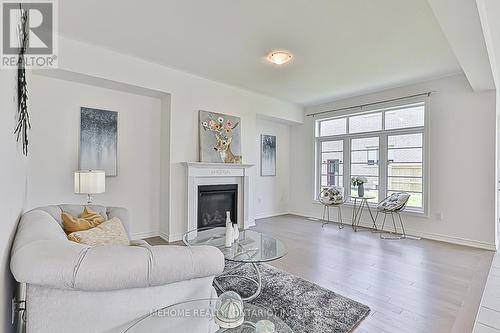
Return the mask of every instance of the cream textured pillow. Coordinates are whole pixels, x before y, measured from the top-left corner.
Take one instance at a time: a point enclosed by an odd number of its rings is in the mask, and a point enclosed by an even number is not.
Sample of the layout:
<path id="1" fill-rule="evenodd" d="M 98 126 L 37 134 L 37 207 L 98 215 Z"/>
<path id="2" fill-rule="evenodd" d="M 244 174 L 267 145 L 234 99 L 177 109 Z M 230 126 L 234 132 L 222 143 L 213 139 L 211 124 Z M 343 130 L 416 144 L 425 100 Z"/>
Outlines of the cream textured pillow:
<path id="1" fill-rule="evenodd" d="M 74 232 L 68 235 L 68 239 L 79 243 L 91 246 L 112 245 L 129 245 L 130 241 L 124 228 L 123 225 L 119 219 L 116 217 L 102 223 L 95 227 L 87 230 Z"/>

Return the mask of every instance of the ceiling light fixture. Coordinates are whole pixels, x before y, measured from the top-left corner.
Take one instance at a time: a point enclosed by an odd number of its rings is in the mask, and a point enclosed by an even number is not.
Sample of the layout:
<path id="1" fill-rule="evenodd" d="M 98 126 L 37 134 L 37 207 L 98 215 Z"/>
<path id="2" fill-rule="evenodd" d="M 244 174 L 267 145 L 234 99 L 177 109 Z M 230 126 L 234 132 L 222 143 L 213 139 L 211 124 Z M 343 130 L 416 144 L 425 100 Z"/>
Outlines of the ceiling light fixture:
<path id="1" fill-rule="evenodd" d="M 277 65 L 282 65 L 290 61 L 293 57 L 291 53 L 287 51 L 272 51 L 267 57 L 268 61 Z"/>

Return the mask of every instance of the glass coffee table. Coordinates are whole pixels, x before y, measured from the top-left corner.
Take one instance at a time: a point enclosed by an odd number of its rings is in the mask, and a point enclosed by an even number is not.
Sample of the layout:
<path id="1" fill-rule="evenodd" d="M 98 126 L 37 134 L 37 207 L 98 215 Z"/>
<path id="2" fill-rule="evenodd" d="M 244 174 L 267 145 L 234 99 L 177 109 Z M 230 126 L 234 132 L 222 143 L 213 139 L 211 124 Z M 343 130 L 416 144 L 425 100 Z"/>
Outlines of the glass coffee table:
<path id="1" fill-rule="evenodd" d="M 221 292 L 227 291 L 221 285 L 220 280 L 226 278 L 237 278 L 256 285 L 257 289 L 255 293 L 247 297 L 241 298 L 245 301 L 250 301 L 259 296 L 262 286 L 261 273 L 257 264 L 276 260 L 286 255 L 287 251 L 285 245 L 279 240 L 271 236 L 252 230 L 244 230 L 240 231 L 239 238 L 229 249 L 225 247 L 225 227 L 217 227 L 219 228 L 199 229 L 187 232 L 184 236 L 183 241 L 187 246 L 204 245 L 214 246 L 221 250 L 226 260 L 238 263 L 236 266 L 218 276 L 214 279 L 214 283 Z M 234 273 L 237 269 L 246 264 L 251 265 L 256 273 L 256 279 Z"/>
<path id="2" fill-rule="evenodd" d="M 244 308 L 245 320 L 243 324 L 236 328 L 227 329 L 219 328 L 213 318 L 215 310 L 216 299 L 204 299 L 185 302 L 173 305 L 157 310 L 135 322 L 123 332 L 130 333 L 160 333 L 173 332 L 206 333 L 255 333 L 255 324 L 260 320 L 269 320 L 275 325 L 275 333 L 293 333 L 290 327 L 270 311 L 256 305 L 245 303 Z"/>

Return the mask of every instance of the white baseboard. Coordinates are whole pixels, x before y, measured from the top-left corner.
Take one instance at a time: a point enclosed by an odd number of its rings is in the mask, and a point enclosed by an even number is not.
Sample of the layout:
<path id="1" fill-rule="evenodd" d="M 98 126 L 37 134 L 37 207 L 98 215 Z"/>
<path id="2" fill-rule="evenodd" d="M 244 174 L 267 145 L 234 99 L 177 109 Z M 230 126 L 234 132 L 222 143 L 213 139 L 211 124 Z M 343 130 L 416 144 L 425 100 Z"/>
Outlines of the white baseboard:
<path id="1" fill-rule="evenodd" d="M 480 241 L 469 239 L 428 232 L 412 230 L 412 229 L 405 228 L 408 235 L 415 236 L 431 240 L 440 241 L 452 244 L 460 245 L 477 248 L 493 251 L 496 251 L 496 247 L 495 244 Z M 311 217 L 317 219 L 316 217 L 305 214 L 300 212 L 290 211 L 289 214 L 307 218 Z M 362 221 L 359 226 L 361 226 L 370 228 L 372 225 L 367 222 Z"/>
<path id="2" fill-rule="evenodd" d="M 180 241 L 183 239 L 184 234 L 180 233 L 182 234 L 173 234 L 167 235 L 166 240 L 170 243 Z"/>
<path id="3" fill-rule="evenodd" d="M 184 235 L 183 233 L 177 234 L 172 234 L 170 235 L 164 232 L 160 232 L 159 235 L 162 239 L 169 243 L 180 241 L 182 241 Z"/>
<path id="4" fill-rule="evenodd" d="M 440 241 L 453 244 L 466 246 L 493 251 L 496 251 L 496 247 L 495 244 L 474 240 L 451 236 L 433 233 L 423 232 L 416 232 L 408 229 L 408 234 L 415 235 L 424 238 L 432 240 Z"/>
<path id="5" fill-rule="evenodd" d="M 452 244 L 460 245 L 493 251 L 497 250 L 495 244 L 469 239 L 422 231 L 418 231 L 406 228 L 407 234 L 431 240 L 440 241 Z M 175 234 L 169 235 L 163 232 L 141 232 L 132 234 L 131 236 L 133 240 L 158 236 L 170 243 L 180 241 L 183 239 L 183 234 Z M 312 218 L 319 220 L 318 218 L 310 215 L 295 211 L 291 211 L 287 212 L 283 212 L 265 215 L 256 216 L 255 220 L 290 214 L 306 218 Z M 367 222 L 361 222 L 360 226 L 371 227 L 371 225 Z"/>
<path id="6" fill-rule="evenodd" d="M 178 236 L 178 235 L 169 236 L 169 235 L 165 233 L 160 231 L 161 232 L 145 232 L 135 233 L 131 235 L 132 240 L 144 239 L 146 238 L 155 237 L 159 237 L 166 241 L 167 242 L 173 242 L 177 241 L 182 240 L 182 235 Z"/>
<path id="7" fill-rule="evenodd" d="M 279 213 L 264 214 L 255 216 L 255 220 L 259 219 L 263 219 L 268 218 L 279 216 L 289 214 L 288 212 L 277 212 Z"/>
<path id="8" fill-rule="evenodd" d="M 164 233 L 165 232 L 160 231 L 159 236 L 160 237 L 164 240 L 168 242 L 168 234 Z"/>
<path id="9" fill-rule="evenodd" d="M 321 219 L 313 216 L 312 216 L 299 212 L 293 211 L 291 211 L 286 214 L 288 214 L 297 216 L 307 218 L 311 218 L 319 220 Z"/>
<path id="10" fill-rule="evenodd" d="M 159 232 L 153 231 L 149 231 L 147 232 L 142 232 L 132 233 L 131 236 L 132 240 L 136 240 L 143 239 L 147 238 L 160 236 Z"/>

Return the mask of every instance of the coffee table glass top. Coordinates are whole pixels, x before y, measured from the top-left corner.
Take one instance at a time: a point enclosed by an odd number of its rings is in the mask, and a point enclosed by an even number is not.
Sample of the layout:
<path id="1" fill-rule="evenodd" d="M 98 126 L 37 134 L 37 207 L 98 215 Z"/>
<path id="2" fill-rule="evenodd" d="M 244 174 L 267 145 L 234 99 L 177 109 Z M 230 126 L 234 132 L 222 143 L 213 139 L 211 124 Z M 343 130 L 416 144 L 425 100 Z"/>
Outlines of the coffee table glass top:
<path id="1" fill-rule="evenodd" d="M 208 245 L 216 247 L 220 249 L 224 255 L 225 259 L 232 261 L 244 263 L 255 263 L 272 261 L 280 258 L 286 255 L 287 251 L 285 245 L 279 240 L 271 236 L 252 230 L 244 230 L 240 231 L 239 239 L 229 248 L 225 248 L 225 228 L 222 227 L 207 229 L 199 229 L 188 232 L 184 236 L 184 243 L 189 246 L 200 245 Z"/>
<path id="2" fill-rule="evenodd" d="M 219 328 L 212 317 L 215 312 L 216 299 L 206 299 L 186 302 L 181 303 L 160 309 L 140 319 L 123 332 L 130 333 L 153 333 L 178 332 L 201 333 L 255 333 L 255 324 L 260 320 L 270 320 L 275 326 L 275 333 L 293 333 L 290 327 L 271 312 L 259 306 L 247 303 L 244 303 L 245 322 L 240 326 L 236 328 L 226 329 Z"/>

